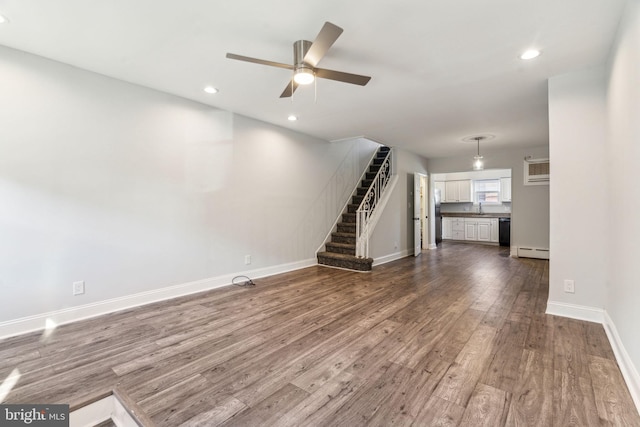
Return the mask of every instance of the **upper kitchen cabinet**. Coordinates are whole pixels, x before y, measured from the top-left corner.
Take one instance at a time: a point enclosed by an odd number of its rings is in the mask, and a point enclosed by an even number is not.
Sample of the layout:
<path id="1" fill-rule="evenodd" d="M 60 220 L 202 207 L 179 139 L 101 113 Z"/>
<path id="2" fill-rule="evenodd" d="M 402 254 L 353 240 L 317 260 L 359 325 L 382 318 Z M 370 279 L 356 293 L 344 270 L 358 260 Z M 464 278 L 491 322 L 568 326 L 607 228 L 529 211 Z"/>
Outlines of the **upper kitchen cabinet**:
<path id="1" fill-rule="evenodd" d="M 442 201 L 445 203 L 468 202 L 473 202 L 472 193 L 472 180 L 454 180 L 452 181 L 445 181 L 445 191 L 442 197 Z"/>
<path id="2" fill-rule="evenodd" d="M 504 202 L 511 202 L 511 180 L 510 176 L 505 178 L 500 178 L 500 187 L 501 201 Z"/>

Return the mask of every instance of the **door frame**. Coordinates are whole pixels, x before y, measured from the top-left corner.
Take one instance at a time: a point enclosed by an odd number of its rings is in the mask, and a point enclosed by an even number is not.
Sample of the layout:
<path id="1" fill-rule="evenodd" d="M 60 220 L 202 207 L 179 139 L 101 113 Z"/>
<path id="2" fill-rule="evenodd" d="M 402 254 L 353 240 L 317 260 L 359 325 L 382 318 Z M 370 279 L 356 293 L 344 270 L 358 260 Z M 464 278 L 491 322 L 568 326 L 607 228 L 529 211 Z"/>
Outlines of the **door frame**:
<path id="1" fill-rule="evenodd" d="M 429 194 L 428 187 L 423 187 L 427 175 L 419 172 L 413 172 L 413 211 L 412 216 L 414 243 L 413 241 L 414 254 L 414 258 L 420 255 L 423 248 L 423 241 L 424 231 L 427 227 L 427 221 L 423 222 L 422 219 L 423 215 L 427 216 L 425 206 L 424 204 Z"/>

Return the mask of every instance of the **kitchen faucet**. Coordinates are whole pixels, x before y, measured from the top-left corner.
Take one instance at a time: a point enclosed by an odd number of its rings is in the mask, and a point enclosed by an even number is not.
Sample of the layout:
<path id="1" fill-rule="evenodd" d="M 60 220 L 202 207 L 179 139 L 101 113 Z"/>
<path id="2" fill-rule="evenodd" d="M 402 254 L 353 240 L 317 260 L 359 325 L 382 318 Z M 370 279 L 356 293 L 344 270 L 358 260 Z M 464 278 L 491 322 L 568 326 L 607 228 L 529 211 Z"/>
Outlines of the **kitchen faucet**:
<path id="1" fill-rule="evenodd" d="M 483 214 L 482 209 L 482 204 L 483 203 L 479 202 L 478 210 L 478 214 Z"/>

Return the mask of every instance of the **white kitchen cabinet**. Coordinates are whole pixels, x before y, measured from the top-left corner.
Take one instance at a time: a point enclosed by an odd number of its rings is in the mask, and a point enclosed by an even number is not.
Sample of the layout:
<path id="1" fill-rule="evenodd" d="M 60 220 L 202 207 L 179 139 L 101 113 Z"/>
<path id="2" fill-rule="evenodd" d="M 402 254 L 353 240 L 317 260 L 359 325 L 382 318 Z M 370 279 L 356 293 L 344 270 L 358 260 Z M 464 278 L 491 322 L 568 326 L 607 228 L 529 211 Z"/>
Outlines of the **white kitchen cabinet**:
<path id="1" fill-rule="evenodd" d="M 443 217 L 442 220 L 442 239 L 452 239 L 452 219 L 448 217 Z"/>
<path id="2" fill-rule="evenodd" d="M 490 219 L 491 226 L 490 237 L 490 242 L 499 242 L 499 219 L 497 218 L 494 218 Z"/>
<path id="3" fill-rule="evenodd" d="M 472 180 L 462 180 L 458 182 L 458 192 L 459 202 L 473 202 L 472 191 Z"/>
<path id="4" fill-rule="evenodd" d="M 452 239 L 455 240 L 465 240 L 465 220 L 462 218 L 451 218 L 452 230 Z"/>
<path id="5" fill-rule="evenodd" d="M 443 217 L 442 230 L 442 238 L 444 239 L 498 243 L 499 241 L 499 218 L 470 218 L 448 217 Z"/>
<path id="6" fill-rule="evenodd" d="M 456 180 L 454 181 L 445 181 L 445 188 L 444 195 L 441 200 L 445 203 L 464 202 L 472 202 L 472 184 L 471 180 Z"/>
<path id="7" fill-rule="evenodd" d="M 441 190 L 440 191 L 440 200 L 442 203 L 445 199 L 446 194 L 446 190 L 445 181 L 435 181 L 434 184 L 435 189 Z"/>
<path id="8" fill-rule="evenodd" d="M 491 240 L 491 228 L 492 226 L 491 219 L 479 219 L 477 222 L 477 241 L 490 242 Z"/>
<path id="9" fill-rule="evenodd" d="M 464 227 L 465 233 L 465 240 L 476 241 L 478 240 L 478 220 L 472 219 L 467 219 L 464 221 L 465 229 Z"/>
<path id="10" fill-rule="evenodd" d="M 441 202 L 447 203 L 454 202 L 458 202 L 458 186 L 456 181 L 445 181 L 445 190 L 444 195 Z"/>
<path id="11" fill-rule="evenodd" d="M 511 202 L 512 197 L 511 194 L 512 193 L 511 188 L 511 179 L 512 178 L 509 177 L 505 178 L 500 178 L 500 191 L 501 201 L 504 202 Z"/>

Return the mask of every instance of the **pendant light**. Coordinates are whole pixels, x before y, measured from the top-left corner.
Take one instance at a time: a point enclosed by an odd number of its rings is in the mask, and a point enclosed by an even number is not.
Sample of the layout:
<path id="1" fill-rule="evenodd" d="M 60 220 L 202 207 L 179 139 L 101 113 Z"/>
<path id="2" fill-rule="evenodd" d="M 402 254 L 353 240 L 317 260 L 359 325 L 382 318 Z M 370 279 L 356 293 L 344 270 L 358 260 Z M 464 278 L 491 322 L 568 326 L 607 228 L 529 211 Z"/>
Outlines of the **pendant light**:
<path id="1" fill-rule="evenodd" d="M 473 170 L 477 171 L 482 170 L 484 169 L 483 158 L 484 157 L 480 155 L 479 142 L 485 138 L 481 136 L 480 136 L 472 138 L 477 141 L 477 154 L 474 158 L 473 166 Z"/>

